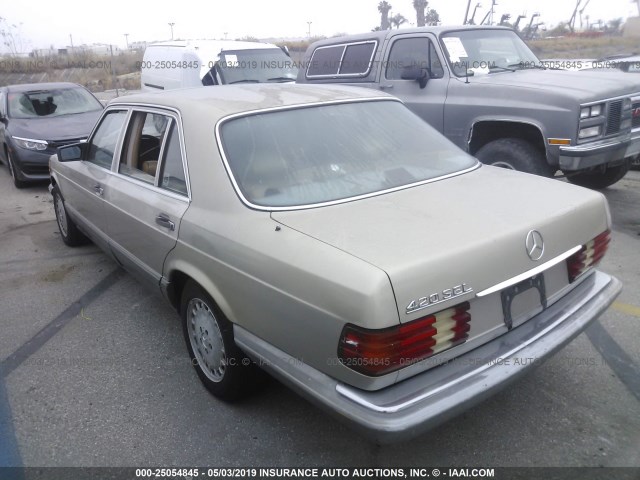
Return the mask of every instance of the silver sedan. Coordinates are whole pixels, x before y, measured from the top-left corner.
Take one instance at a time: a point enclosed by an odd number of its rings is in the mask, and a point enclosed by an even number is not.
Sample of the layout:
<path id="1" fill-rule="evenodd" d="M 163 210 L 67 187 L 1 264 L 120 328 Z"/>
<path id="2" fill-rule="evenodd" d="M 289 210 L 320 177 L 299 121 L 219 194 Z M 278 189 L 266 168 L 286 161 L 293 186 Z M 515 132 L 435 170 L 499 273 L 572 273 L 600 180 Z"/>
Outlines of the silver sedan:
<path id="1" fill-rule="evenodd" d="M 206 387 L 220 399 L 233 400 L 255 388 L 264 369 L 321 406 L 380 441 L 394 441 L 414 436 L 463 411 L 530 369 L 575 337 L 610 305 L 622 287 L 616 279 L 595 269 L 609 245 L 610 215 L 602 194 L 561 182 L 483 165 L 461 151 L 390 95 L 344 86 L 245 85 L 195 89 L 125 97 L 110 103 L 86 143 L 63 147 L 50 159 L 51 188 L 61 237 L 70 247 L 91 239 L 128 271 L 167 299 L 181 316 L 186 344 L 196 372 Z"/>

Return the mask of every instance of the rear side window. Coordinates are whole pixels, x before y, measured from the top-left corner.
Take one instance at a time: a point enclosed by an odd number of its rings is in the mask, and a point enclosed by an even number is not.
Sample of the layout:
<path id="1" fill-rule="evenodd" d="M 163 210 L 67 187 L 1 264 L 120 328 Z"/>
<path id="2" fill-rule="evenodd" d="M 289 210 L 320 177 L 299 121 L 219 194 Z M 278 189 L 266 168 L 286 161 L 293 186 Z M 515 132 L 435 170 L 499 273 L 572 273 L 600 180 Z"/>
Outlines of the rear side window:
<path id="1" fill-rule="evenodd" d="M 162 146 L 171 117 L 160 114 L 147 112 L 134 112 L 131 119 L 125 140 L 124 152 L 117 172 L 150 184 L 154 184 Z"/>
<path id="2" fill-rule="evenodd" d="M 370 70 L 373 58 L 377 45 L 377 41 L 367 41 L 350 44 L 345 44 L 322 47 L 320 47 L 315 50 L 309 63 L 306 75 L 307 78 L 336 77 L 340 77 L 367 76 Z"/>
<path id="3" fill-rule="evenodd" d="M 430 78 L 442 78 L 444 74 L 444 70 L 439 58 L 432 43 L 428 38 L 421 37 L 400 39 L 394 42 L 390 52 L 385 75 L 388 80 L 400 80 L 404 69 L 408 67 L 414 67 L 425 68 L 429 71 Z"/>
<path id="4" fill-rule="evenodd" d="M 176 122 L 172 122 L 171 129 L 164 150 L 164 157 L 161 178 L 159 186 L 162 188 L 184 196 L 188 194 L 185 174 L 183 164 L 178 130 Z"/>

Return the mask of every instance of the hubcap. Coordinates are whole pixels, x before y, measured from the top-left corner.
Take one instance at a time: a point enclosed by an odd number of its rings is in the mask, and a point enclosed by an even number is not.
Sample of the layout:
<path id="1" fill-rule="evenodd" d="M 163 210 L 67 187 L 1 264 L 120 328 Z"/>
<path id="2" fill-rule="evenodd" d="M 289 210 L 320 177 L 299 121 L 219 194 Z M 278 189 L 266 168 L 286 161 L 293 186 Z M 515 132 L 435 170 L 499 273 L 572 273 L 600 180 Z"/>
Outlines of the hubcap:
<path id="1" fill-rule="evenodd" d="M 63 202 L 59 194 L 56 194 L 55 199 L 55 209 L 57 221 L 60 231 L 65 238 L 67 235 L 67 222 L 66 213 Z"/>
<path id="2" fill-rule="evenodd" d="M 497 167 L 513 170 L 516 170 L 516 168 L 514 168 L 514 166 L 509 163 L 502 161 L 497 161 L 493 163 L 490 165 Z"/>
<path id="3" fill-rule="evenodd" d="M 202 370 L 209 379 L 214 382 L 220 382 L 224 378 L 227 362 L 226 354 L 221 332 L 215 317 L 208 305 L 202 299 L 194 298 L 189 303 L 187 309 L 187 323 L 190 342 L 195 358 Z"/>

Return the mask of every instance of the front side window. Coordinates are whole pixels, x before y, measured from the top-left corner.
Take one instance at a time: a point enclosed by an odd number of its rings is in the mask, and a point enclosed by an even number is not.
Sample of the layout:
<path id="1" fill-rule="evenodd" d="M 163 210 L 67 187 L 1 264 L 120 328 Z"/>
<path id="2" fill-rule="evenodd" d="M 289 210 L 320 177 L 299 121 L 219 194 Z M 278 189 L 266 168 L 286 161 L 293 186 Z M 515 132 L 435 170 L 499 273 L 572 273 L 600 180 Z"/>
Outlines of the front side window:
<path id="1" fill-rule="evenodd" d="M 390 80 L 400 80 L 404 69 L 408 67 L 416 67 L 426 69 L 429 73 L 430 78 L 442 78 L 444 74 L 443 67 L 432 43 L 428 38 L 422 37 L 400 39 L 394 42 L 389 56 L 389 60 L 386 69 L 386 78 Z"/>
<path id="2" fill-rule="evenodd" d="M 117 172 L 150 184 L 154 184 L 163 142 L 171 119 L 165 115 L 147 112 L 133 112 L 125 139 L 123 153 Z"/>
<path id="3" fill-rule="evenodd" d="M 103 109 L 102 104 L 85 89 L 80 87 L 73 87 L 69 88 L 63 88 L 34 90 L 26 92 L 10 92 L 8 96 L 9 104 L 9 115 L 13 118 L 25 119 L 47 117 L 55 117 L 72 114 L 78 114 L 93 111 L 97 111 Z"/>
<path id="4" fill-rule="evenodd" d="M 106 169 L 110 169 L 126 117 L 126 111 L 111 111 L 104 116 L 97 129 L 90 141 L 87 158 L 86 160 Z"/>
<path id="5" fill-rule="evenodd" d="M 398 101 L 384 100 L 317 106 L 255 114 L 223 121 L 218 128 L 218 134 L 230 172 L 243 197 L 251 204 L 261 207 L 292 208 L 337 201 L 407 186 L 465 170 L 476 165 L 477 161 L 455 146 Z"/>
<path id="6" fill-rule="evenodd" d="M 465 76 L 471 74 L 484 74 L 516 70 L 528 68 L 536 68 L 541 64 L 535 55 L 523 41 L 513 31 L 507 30 L 478 29 L 448 32 L 440 36 L 448 60 L 456 76 Z"/>

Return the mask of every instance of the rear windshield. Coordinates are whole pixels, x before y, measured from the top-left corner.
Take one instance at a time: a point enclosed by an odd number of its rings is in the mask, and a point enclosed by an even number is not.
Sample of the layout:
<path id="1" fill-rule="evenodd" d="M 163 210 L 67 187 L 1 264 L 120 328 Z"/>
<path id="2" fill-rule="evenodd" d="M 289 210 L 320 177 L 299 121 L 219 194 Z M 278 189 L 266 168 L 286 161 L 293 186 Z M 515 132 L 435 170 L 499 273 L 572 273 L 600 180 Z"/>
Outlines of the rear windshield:
<path id="1" fill-rule="evenodd" d="M 227 162 L 236 184 L 246 201 L 258 207 L 302 207 L 367 195 L 407 186 L 465 170 L 477 164 L 476 160 L 470 157 L 397 101 L 385 100 L 326 105 L 263 113 L 229 119 L 220 125 L 219 134 Z"/>
<path id="2" fill-rule="evenodd" d="M 28 119 L 28 118 L 51 117 L 102 110 L 103 105 L 85 89 L 71 87 L 46 90 L 37 90 L 25 92 L 11 92 L 8 94 L 9 116 L 13 118 Z"/>
<path id="3" fill-rule="evenodd" d="M 252 83 L 277 83 L 295 81 L 298 72 L 294 61 L 279 48 L 269 49 L 229 50 L 222 52 L 218 64 L 223 84 Z"/>

